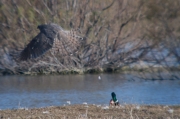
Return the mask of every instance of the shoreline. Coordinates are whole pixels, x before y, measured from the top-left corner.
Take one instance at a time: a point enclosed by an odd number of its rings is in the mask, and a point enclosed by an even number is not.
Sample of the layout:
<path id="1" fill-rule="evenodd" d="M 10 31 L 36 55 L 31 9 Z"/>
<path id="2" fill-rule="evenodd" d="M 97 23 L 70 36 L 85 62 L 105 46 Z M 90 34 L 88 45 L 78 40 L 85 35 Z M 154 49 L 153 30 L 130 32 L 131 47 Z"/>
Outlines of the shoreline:
<path id="1" fill-rule="evenodd" d="M 165 118 L 169 119 L 174 118 L 180 118 L 180 105 L 169 106 L 161 105 L 129 105 L 131 104 L 125 105 L 121 105 L 117 107 L 104 105 L 95 105 L 89 104 L 91 105 L 83 104 L 76 104 L 76 105 L 56 106 L 52 106 L 40 108 L 36 108 L 28 109 L 29 108 L 12 109 L 0 110 L 0 115 L 1 119 L 8 118 L 63 118 L 67 119 L 66 118 L 70 119 L 75 118 L 81 119 L 90 118 L 94 119 L 99 118 L 126 118 Z"/>
<path id="2" fill-rule="evenodd" d="M 147 73 L 164 72 L 178 72 L 180 71 L 180 67 L 179 66 L 177 67 L 144 67 L 139 68 L 137 67 L 131 67 L 133 68 L 128 67 L 124 66 L 126 67 L 120 67 L 122 68 L 117 67 L 99 68 L 84 68 L 80 69 L 74 68 L 70 70 L 63 70 L 59 71 L 53 70 L 54 71 L 48 70 L 49 71 L 45 70 L 42 69 L 34 71 L 22 71 L 6 69 L 0 69 L 0 76 L 9 75 L 61 75 L 78 74 L 91 74 L 108 73 L 121 73 L 132 72 L 143 73 Z"/>

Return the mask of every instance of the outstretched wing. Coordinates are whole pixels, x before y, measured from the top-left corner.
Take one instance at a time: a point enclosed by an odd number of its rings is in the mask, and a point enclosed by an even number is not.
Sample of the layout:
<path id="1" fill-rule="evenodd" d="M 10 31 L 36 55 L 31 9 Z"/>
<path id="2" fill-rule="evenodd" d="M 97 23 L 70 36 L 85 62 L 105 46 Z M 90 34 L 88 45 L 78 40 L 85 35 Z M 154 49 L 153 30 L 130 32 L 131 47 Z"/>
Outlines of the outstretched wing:
<path id="1" fill-rule="evenodd" d="M 53 50 L 57 53 L 56 51 L 60 52 L 59 53 L 59 55 L 63 56 L 70 55 L 74 55 L 75 52 L 76 54 L 76 50 L 77 52 L 80 45 L 81 47 L 82 41 L 82 37 L 81 37 L 77 35 L 76 34 L 74 31 L 67 31 L 61 30 L 58 32 L 57 39 L 55 39 L 54 43 L 54 47 L 51 49 Z"/>
<path id="2" fill-rule="evenodd" d="M 20 57 L 21 60 L 27 60 L 29 59 L 36 58 L 42 55 L 51 48 L 52 48 L 54 40 L 55 39 L 49 38 L 43 33 L 41 31 L 36 37 L 32 39 L 25 49 L 21 52 Z"/>
<path id="3" fill-rule="evenodd" d="M 20 58 L 21 60 L 25 60 L 29 59 L 36 58 L 42 55 L 47 51 L 52 48 L 53 53 L 57 53 L 61 56 L 69 55 L 73 55 L 78 49 L 82 42 L 82 38 L 77 35 L 76 34 L 74 31 L 64 31 L 61 27 L 56 24 L 48 24 L 46 25 L 39 25 L 38 28 L 40 31 L 40 33 L 34 38 L 33 39 L 22 52 L 21 51 Z"/>

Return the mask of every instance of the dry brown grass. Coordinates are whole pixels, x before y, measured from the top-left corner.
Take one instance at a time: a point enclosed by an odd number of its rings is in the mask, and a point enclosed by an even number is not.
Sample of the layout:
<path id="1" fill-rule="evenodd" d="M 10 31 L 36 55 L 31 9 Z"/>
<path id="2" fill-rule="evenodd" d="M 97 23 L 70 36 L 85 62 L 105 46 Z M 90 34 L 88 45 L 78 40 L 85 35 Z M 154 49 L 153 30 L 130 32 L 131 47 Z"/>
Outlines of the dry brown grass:
<path id="1" fill-rule="evenodd" d="M 1 119 L 8 119 L 6 118 L 15 119 L 25 119 L 23 118 L 30 119 L 146 119 L 176 119 L 180 118 L 180 106 L 162 106 L 156 105 L 152 106 L 128 105 L 122 105 L 118 107 L 99 106 L 95 105 L 68 105 L 68 106 L 48 107 L 44 108 L 26 109 L 3 110 L 0 110 L 0 115 Z"/>

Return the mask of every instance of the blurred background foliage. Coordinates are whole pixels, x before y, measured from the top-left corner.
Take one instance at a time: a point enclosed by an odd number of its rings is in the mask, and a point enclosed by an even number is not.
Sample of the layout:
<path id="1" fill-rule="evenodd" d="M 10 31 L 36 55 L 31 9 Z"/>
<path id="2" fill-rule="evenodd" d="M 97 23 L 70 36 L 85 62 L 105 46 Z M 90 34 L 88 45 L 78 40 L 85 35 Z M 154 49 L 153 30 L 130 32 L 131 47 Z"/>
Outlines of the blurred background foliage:
<path id="1" fill-rule="evenodd" d="M 94 47 L 94 52 L 98 52 L 92 61 L 95 61 L 95 59 L 101 60 L 105 57 L 100 56 L 106 56 L 106 60 L 111 59 L 109 62 L 116 62 L 119 58 L 119 60 L 126 59 L 131 55 L 134 50 L 139 50 L 145 49 L 143 53 L 138 57 L 139 59 L 150 49 L 163 47 L 169 49 L 169 51 L 173 51 L 169 54 L 175 54 L 180 61 L 180 57 L 176 48 L 179 47 L 180 41 L 180 6 L 180 0 L 119 0 L 0 0 L 0 49 L 4 49 L 6 51 L 8 49 L 21 51 L 27 44 L 31 39 L 37 35 L 39 31 L 37 28 L 38 25 L 52 22 L 58 24 L 63 28 L 67 30 L 73 29 L 77 29 L 81 32 L 82 36 L 86 38 L 86 44 L 97 44 L 98 50 Z M 122 54 L 119 50 L 126 50 L 129 48 L 126 48 L 127 44 L 133 44 L 133 48 L 129 50 L 130 52 Z M 119 57 L 116 57 L 118 53 Z M 148 44 L 147 48 L 145 46 Z"/>
<path id="2" fill-rule="evenodd" d="M 180 26 L 179 24 L 180 4 L 179 0 L 153 0 L 149 1 L 145 0 L 87 0 L 80 1 L 82 0 L 23 0 L 24 1 L 16 0 L 0 0 L 0 45 L 3 46 L 17 47 L 21 47 L 28 43 L 38 32 L 37 27 L 38 25 L 47 23 L 52 22 L 57 23 L 65 29 L 80 29 L 83 33 L 90 40 L 87 42 L 95 42 L 99 39 L 103 37 L 107 32 L 111 41 L 116 37 L 125 37 L 134 27 L 134 23 L 138 24 L 133 32 L 131 36 L 135 38 L 145 35 L 149 34 L 149 37 L 152 37 L 151 40 L 157 39 L 160 40 L 167 36 L 171 32 L 175 34 L 179 39 Z M 120 28 L 123 23 L 127 22 L 128 19 L 130 21 L 123 29 L 121 34 L 119 33 Z M 106 31 L 109 30 L 109 32 Z"/>

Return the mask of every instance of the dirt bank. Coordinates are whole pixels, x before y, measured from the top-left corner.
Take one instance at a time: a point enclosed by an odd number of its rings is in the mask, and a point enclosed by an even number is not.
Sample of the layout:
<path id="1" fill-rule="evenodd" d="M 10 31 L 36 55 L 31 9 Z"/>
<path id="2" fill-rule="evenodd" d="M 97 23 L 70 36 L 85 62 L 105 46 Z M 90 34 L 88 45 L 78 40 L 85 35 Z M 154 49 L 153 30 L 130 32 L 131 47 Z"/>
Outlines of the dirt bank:
<path id="1" fill-rule="evenodd" d="M 71 105 L 67 106 L 49 107 L 44 108 L 30 109 L 26 108 L 22 109 L 4 110 L 0 110 L 0 115 L 1 119 L 8 119 L 6 118 L 12 119 L 16 118 L 17 119 L 31 118 L 36 119 L 34 118 L 41 119 L 46 119 L 44 118 L 51 119 L 61 119 L 59 118 L 68 119 L 76 119 L 74 118 L 81 119 L 89 118 L 96 119 L 121 119 L 119 118 L 128 119 L 126 118 L 135 119 L 149 118 L 154 119 L 176 119 L 180 118 L 180 106 L 152 106 L 126 105 L 122 105 L 118 107 L 114 107 L 95 105 Z"/>

